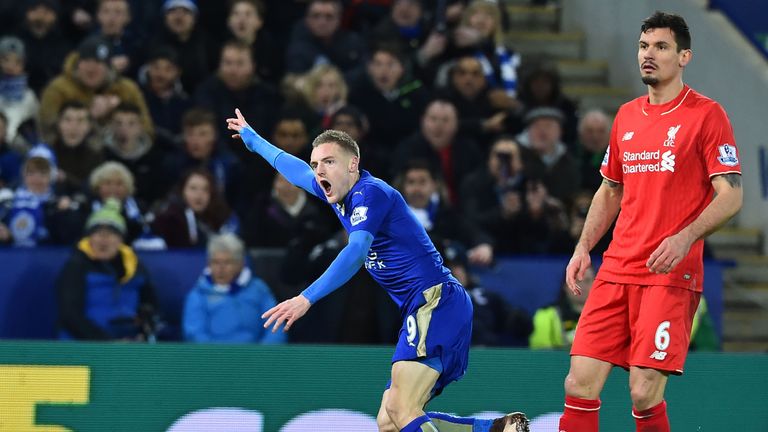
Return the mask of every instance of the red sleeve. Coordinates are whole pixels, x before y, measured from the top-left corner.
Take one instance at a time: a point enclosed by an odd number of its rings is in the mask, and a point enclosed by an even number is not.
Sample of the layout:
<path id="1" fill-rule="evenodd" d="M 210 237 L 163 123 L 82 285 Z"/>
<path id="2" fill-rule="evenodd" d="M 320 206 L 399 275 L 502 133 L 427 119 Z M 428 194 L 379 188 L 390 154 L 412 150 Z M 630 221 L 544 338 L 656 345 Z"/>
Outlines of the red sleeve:
<path id="1" fill-rule="evenodd" d="M 707 172 L 710 177 L 721 174 L 734 173 L 741 173 L 740 162 L 731 124 L 723 108 L 718 104 L 714 104 L 707 115 L 701 128 L 700 150 L 707 168 Z"/>
<path id="2" fill-rule="evenodd" d="M 623 174 L 620 153 L 617 136 L 619 132 L 618 129 L 618 122 L 621 112 L 619 112 L 614 120 L 611 131 L 609 144 L 602 162 L 600 172 L 603 177 L 615 183 L 623 183 Z"/>

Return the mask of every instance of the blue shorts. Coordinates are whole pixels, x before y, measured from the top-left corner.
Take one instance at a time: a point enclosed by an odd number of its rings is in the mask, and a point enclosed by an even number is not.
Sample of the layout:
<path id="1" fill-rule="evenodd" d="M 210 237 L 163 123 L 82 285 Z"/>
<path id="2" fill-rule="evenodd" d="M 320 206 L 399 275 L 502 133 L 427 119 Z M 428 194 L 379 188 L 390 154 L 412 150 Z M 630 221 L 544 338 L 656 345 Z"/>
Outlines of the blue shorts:
<path id="1" fill-rule="evenodd" d="M 467 370 L 470 343 L 472 332 L 473 306 L 470 298 L 464 287 L 457 283 L 448 282 L 434 286 L 423 291 L 423 296 L 419 296 L 418 300 L 409 305 L 403 316 L 403 324 L 399 332 L 398 340 L 392 362 L 407 360 L 421 362 L 438 371 L 440 375 L 432 391 L 433 396 L 440 394 L 446 385 L 461 378 Z"/>

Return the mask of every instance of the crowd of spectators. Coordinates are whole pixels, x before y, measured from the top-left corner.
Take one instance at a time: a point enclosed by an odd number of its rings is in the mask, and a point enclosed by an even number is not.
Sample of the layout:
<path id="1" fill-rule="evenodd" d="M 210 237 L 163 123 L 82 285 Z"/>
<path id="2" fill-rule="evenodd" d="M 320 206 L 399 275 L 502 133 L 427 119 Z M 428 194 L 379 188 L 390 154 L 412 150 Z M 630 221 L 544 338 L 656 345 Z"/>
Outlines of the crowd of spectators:
<path id="1" fill-rule="evenodd" d="M 582 112 L 563 93 L 557 70 L 546 64 L 527 60 L 505 43 L 506 20 L 503 2 L 450 0 L 441 12 L 431 0 L 348 1 L 334 0 L 232 0 L 220 3 L 189 0 L 27 0 L 1 2 L 0 62 L 0 246 L 17 247 L 56 245 L 76 247 L 80 261 L 95 259 L 83 241 L 100 233 L 93 219 L 109 203 L 123 224 L 113 230 L 130 249 L 205 248 L 220 235 L 238 235 L 248 248 L 288 248 L 287 259 L 304 262 L 307 268 L 285 274 L 285 286 L 300 286 L 316 275 L 327 254 L 344 241 L 331 211 L 289 183 L 227 133 L 225 121 L 239 107 L 255 130 L 280 148 L 307 160 L 314 134 L 332 127 L 349 133 L 361 144 L 361 167 L 398 186 L 421 223 L 436 241 L 466 250 L 468 264 L 488 266 L 501 255 L 568 253 L 579 232 L 591 192 L 600 185 L 599 166 L 608 143 L 610 120 L 601 110 Z M 221 289 L 212 263 L 186 306 L 199 316 L 209 313 L 201 299 Z M 243 260 L 232 240 L 215 244 L 208 254 L 235 254 L 227 259 Z M 367 297 L 340 301 L 371 305 L 371 315 L 393 312 L 375 311 L 372 290 L 362 290 Z M 83 296 L 78 290 L 76 300 L 65 301 L 65 322 L 77 322 L 69 315 Z M 184 334 L 194 340 L 208 340 L 199 328 L 184 325 Z M 364 341 L 389 330 L 369 329 L 367 335 L 350 335 L 347 340 Z M 105 330 L 71 329 L 68 335 L 106 335 Z M 273 288 L 278 301 L 296 292 Z M 234 291 L 252 292 L 234 282 Z M 60 296 L 74 289 L 59 286 Z"/>

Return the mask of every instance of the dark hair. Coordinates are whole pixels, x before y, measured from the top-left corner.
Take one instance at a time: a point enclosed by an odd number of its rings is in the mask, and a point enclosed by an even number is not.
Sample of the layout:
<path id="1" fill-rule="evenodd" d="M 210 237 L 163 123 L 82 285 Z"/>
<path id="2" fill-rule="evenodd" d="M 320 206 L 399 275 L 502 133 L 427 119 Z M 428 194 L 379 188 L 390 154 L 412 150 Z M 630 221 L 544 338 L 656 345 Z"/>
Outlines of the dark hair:
<path id="1" fill-rule="evenodd" d="M 89 111 L 89 107 L 79 100 L 69 99 L 64 102 L 59 109 L 58 114 L 59 118 L 63 115 L 65 111 L 69 109 L 80 110 L 84 110 Z M 89 114 L 89 120 L 90 118 L 90 112 Z"/>
<path id="2" fill-rule="evenodd" d="M 182 127 L 183 129 L 196 126 L 204 125 L 208 124 L 215 127 L 217 123 L 215 114 L 210 110 L 203 108 L 196 107 L 188 110 L 182 115 Z"/>
<path id="3" fill-rule="evenodd" d="M 119 113 L 131 113 L 135 114 L 141 118 L 142 113 L 138 105 L 131 103 L 122 102 L 113 110 L 112 115 Z"/>
<path id="4" fill-rule="evenodd" d="M 651 29 L 662 28 L 669 28 L 672 32 L 675 38 L 678 52 L 691 48 L 691 37 L 688 25 L 680 15 L 657 11 L 650 16 L 643 20 L 641 27 L 641 34 Z"/>
<path id="5" fill-rule="evenodd" d="M 318 135 L 314 140 L 312 144 L 313 148 L 326 143 L 335 143 L 354 156 L 360 158 L 360 152 L 358 144 L 345 132 L 336 130 L 329 129 Z"/>
<path id="6" fill-rule="evenodd" d="M 347 116 L 351 117 L 356 127 L 363 130 L 367 121 L 365 114 L 356 107 L 351 105 L 345 105 L 337 110 L 332 116 L 330 123 L 332 127 L 340 116 Z"/>
<path id="7" fill-rule="evenodd" d="M 205 178 L 209 184 L 209 191 L 210 197 L 208 206 L 203 211 L 199 218 L 211 228 L 217 231 L 226 223 L 232 212 L 220 192 L 218 184 L 215 178 L 210 171 L 202 167 L 197 167 L 186 171 L 179 182 L 176 187 L 176 193 L 180 201 L 184 203 L 183 191 L 187 183 L 192 176 L 197 175 Z"/>
<path id="8" fill-rule="evenodd" d="M 418 170 L 423 171 L 427 171 L 432 179 L 432 180 L 436 181 L 440 181 L 441 177 L 439 171 L 436 166 L 432 163 L 425 159 L 410 159 L 401 171 L 401 175 L 404 181 L 405 177 L 408 172 Z"/>
<path id="9" fill-rule="evenodd" d="M 265 12 L 265 8 L 264 3 L 260 0 L 230 0 L 229 2 L 228 13 L 231 14 L 233 9 L 236 5 L 240 3 L 244 3 L 252 5 L 261 19 L 264 19 Z"/>

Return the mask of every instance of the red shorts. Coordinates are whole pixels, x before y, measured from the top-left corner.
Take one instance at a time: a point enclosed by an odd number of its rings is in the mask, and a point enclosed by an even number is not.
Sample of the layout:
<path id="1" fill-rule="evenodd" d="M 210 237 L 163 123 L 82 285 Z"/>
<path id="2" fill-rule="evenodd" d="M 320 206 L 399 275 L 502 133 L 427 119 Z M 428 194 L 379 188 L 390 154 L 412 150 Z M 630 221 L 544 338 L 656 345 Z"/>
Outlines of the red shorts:
<path id="1" fill-rule="evenodd" d="M 693 318 L 699 303 L 701 293 L 677 287 L 624 284 L 619 284 L 596 280 L 578 322 L 571 354 L 602 360 L 627 369 L 631 366 L 645 367 L 677 374 L 682 374 L 688 349 Z"/>

